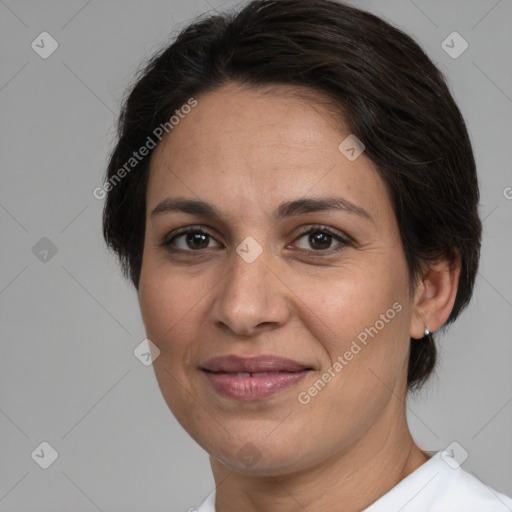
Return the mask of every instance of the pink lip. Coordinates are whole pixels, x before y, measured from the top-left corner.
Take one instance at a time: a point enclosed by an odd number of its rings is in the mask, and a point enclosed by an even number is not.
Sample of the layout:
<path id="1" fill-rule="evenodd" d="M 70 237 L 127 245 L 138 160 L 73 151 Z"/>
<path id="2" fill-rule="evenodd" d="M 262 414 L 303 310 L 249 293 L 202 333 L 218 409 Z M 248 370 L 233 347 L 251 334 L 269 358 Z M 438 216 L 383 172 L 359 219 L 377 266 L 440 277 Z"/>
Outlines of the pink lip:
<path id="1" fill-rule="evenodd" d="M 221 394 L 239 400 L 256 400 L 266 398 L 294 385 L 304 378 L 311 368 L 293 360 L 271 355 L 250 357 L 242 357 L 234 355 L 215 357 L 207 361 L 201 368 L 213 387 Z M 252 375 L 256 373 L 266 373 L 270 375 Z M 241 373 L 245 374 L 250 373 L 251 375 L 237 375 Z"/>
<path id="2" fill-rule="evenodd" d="M 262 372 L 298 372 L 306 369 L 310 369 L 310 367 L 293 360 L 273 355 L 262 355 L 249 357 L 245 357 L 235 355 L 221 356 L 210 359 L 200 367 L 202 369 L 214 372 L 223 372 L 234 373 L 247 372 L 251 373 Z"/>

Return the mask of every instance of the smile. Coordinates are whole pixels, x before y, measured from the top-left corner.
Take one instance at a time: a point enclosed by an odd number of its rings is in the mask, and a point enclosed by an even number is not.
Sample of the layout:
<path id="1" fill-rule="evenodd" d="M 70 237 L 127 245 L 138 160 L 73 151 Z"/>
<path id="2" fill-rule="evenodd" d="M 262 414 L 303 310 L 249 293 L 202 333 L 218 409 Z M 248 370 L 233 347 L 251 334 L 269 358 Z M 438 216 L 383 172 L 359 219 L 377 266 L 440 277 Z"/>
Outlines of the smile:
<path id="1" fill-rule="evenodd" d="M 221 356 L 210 359 L 200 367 L 204 374 L 215 391 L 226 397 L 238 400 L 259 400 L 267 398 L 295 385 L 300 381 L 313 369 L 309 366 L 291 359 L 273 355 L 257 355 L 249 357 L 232 354 L 225 356 Z"/>
<path id="2" fill-rule="evenodd" d="M 293 386 L 303 379 L 310 370 L 305 369 L 297 372 L 239 372 L 235 373 L 225 372 L 211 372 L 204 369 L 204 373 L 212 386 L 218 393 L 233 399 L 247 401 L 265 399 Z"/>

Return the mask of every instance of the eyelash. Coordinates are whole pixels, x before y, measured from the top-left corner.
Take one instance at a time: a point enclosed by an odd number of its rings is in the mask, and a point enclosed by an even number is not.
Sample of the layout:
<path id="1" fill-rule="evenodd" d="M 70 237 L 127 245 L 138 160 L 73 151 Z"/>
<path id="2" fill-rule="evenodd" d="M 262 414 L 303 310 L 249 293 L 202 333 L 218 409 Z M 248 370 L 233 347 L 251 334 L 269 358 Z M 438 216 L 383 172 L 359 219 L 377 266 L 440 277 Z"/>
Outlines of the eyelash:
<path id="1" fill-rule="evenodd" d="M 333 237 L 337 241 L 339 242 L 339 245 L 333 248 L 314 250 L 301 249 L 299 250 L 309 252 L 314 257 L 333 254 L 342 250 L 346 247 L 352 245 L 352 240 L 343 237 L 336 233 L 326 226 L 319 225 L 313 226 L 298 234 L 296 241 L 307 235 L 314 233 L 323 233 Z M 190 226 L 179 230 L 170 238 L 165 239 L 161 246 L 174 253 L 191 253 L 200 257 L 206 249 L 191 250 L 175 249 L 171 247 L 177 238 L 186 234 L 197 233 L 205 235 L 214 239 L 214 238 L 210 233 L 199 227 Z"/>

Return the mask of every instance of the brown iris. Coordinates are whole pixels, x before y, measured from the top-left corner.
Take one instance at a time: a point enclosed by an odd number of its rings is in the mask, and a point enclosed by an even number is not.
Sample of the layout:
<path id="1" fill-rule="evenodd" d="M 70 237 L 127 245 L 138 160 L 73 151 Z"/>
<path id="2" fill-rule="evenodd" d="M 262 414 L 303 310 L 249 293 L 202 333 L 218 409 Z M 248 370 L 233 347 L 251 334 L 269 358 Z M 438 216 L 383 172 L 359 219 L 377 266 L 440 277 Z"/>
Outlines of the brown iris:
<path id="1" fill-rule="evenodd" d="M 332 240 L 332 236 L 326 233 L 319 231 L 309 234 L 309 242 L 314 250 L 327 249 L 330 247 Z"/>

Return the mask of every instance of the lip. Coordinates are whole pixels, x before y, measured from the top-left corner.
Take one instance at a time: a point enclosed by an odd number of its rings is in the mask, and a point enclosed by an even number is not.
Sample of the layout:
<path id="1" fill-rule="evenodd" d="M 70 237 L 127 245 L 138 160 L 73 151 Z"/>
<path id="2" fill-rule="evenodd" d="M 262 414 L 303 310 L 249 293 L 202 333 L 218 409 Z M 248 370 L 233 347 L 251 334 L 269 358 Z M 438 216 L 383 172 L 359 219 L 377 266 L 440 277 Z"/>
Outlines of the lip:
<path id="1" fill-rule="evenodd" d="M 200 367 L 214 389 L 221 394 L 233 399 L 246 401 L 264 399 L 295 385 L 307 375 L 312 369 L 311 367 L 293 360 L 272 355 L 264 355 L 249 357 L 242 357 L 234 355 L 229 355 L 212 358 Z"/>
<path id="2" fill-rule="evenodd" d="M 262 355 L 247 357 L 232 355 L 213 357 L 202 365 L 201 369 L 207 370 L 213 372 L 220 372 L 239 373 L 246 372 L 250 373 L 265 372 L 298 372 L 312 367 L 301 363 L 294 360 L 273 355 Z"/>

